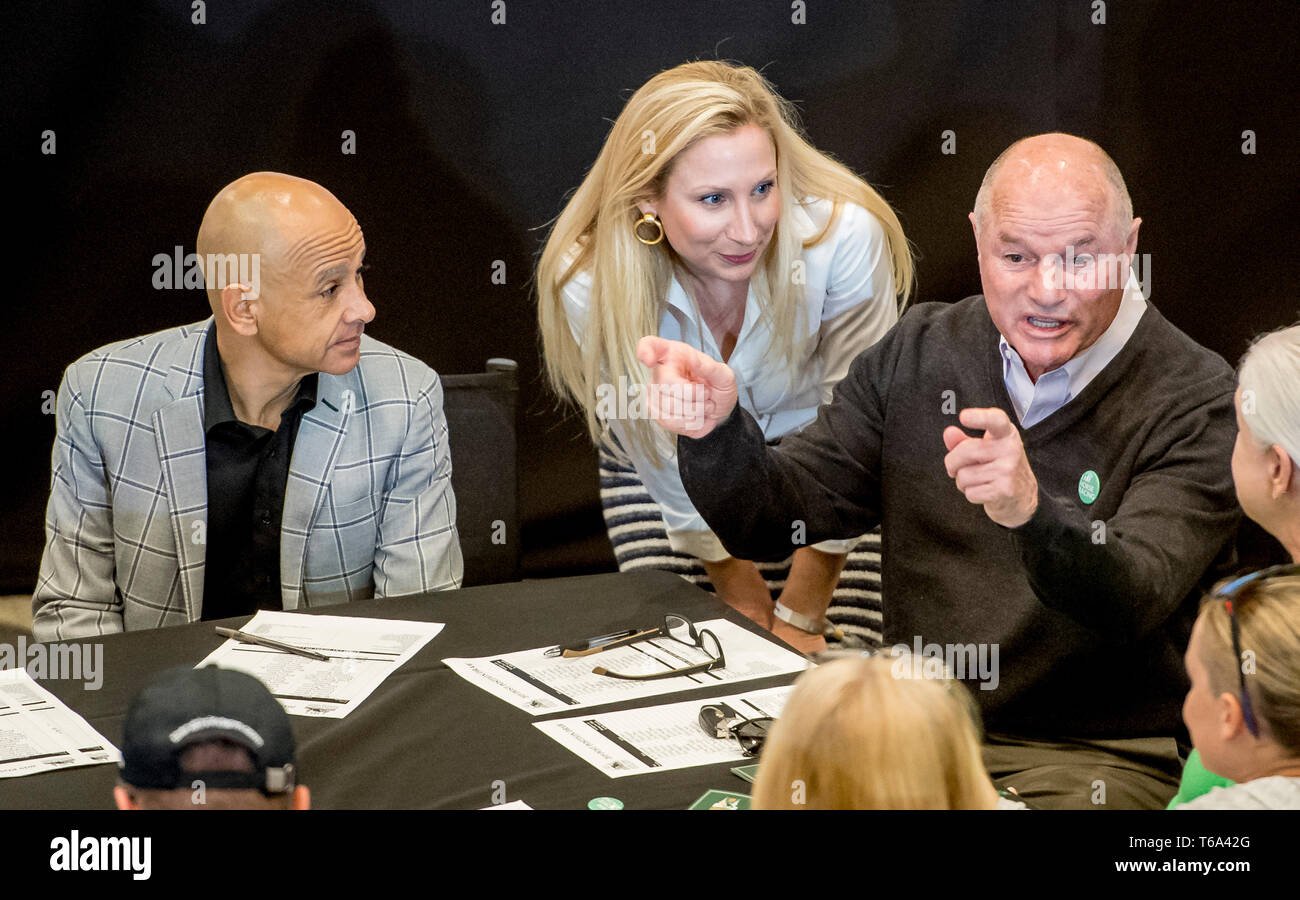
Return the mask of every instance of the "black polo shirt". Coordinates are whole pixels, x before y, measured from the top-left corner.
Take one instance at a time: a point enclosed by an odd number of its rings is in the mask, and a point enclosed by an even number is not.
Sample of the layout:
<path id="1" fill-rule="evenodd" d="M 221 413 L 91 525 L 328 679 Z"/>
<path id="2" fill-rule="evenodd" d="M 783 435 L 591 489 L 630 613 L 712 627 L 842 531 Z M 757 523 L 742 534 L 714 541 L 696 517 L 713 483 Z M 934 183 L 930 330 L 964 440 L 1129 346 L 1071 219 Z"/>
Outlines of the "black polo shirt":
<path id="1" fill-rule="evenodd" d="M 303 415 L 316 405 L 318 374 L 304 376 L 276 431 L 244 423 L 235 416 L 218 350 L 214 324 L 207 332 L 204 364 L 206 455 L 208 507 L 206 558 L 201 619 L 208 620 L 250 614 L 259 609 L 281 610 L 280 575 L 280 527 L 289 467 L 297 431 Z"/>

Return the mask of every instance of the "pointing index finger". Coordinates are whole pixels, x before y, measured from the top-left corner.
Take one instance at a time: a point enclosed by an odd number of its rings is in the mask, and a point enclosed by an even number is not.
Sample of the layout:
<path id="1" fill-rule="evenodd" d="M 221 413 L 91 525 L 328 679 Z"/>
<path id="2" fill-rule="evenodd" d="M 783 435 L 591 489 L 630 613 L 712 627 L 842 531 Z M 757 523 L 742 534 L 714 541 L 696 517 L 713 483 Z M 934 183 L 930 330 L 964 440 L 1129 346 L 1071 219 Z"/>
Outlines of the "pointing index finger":
<path id="1" fill-rule="evenodd" d="M 1006 413 L 1001 408 L 993 407 L 989 408 L 967 408 L 962 410 L 959 415 L 959 420 L 964 427 L 984 430 L 986 437 L 993 439 L 1005 438 L 1013 432 L 1014 427 Z"/>

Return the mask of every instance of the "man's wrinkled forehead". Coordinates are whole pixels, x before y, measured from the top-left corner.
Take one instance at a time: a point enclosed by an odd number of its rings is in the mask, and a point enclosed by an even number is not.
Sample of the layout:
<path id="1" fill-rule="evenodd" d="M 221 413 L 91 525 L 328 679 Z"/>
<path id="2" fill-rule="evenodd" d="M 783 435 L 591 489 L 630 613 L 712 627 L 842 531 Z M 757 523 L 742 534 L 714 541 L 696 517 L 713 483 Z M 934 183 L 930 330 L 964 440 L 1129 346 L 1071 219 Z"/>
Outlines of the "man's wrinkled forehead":
<path id="1" fill-rule="evenodd" d="M 332 221 L 310 221 L 300 222 L 286 242 L 283 259 L 287 270 L 315 279 L 329 270 L 350 260 L 364 244 L 364 236 L 357 222 L 345 209 L 343 215 Z"/>

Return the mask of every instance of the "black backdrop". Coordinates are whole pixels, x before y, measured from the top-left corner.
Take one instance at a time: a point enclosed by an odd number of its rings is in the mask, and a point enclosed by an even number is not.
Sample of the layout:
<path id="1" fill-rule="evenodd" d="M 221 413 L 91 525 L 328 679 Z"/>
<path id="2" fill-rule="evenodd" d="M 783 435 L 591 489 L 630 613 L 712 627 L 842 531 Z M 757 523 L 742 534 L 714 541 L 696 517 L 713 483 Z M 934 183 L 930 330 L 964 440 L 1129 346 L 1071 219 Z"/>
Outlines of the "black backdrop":
<path id="1" fill-rule="evenodd" d="M 180 245 L 189 253 L 205 206 L 217 189 L 246 172 L 269 168 L 311 178 L 331 189 L 354 213 L 366 234 L 372 271 L 366 285 L 379 313 L 368 331 L 449 373 L 479 371 L 488 356 L 511 356 L 521 363 L 520 508 L 525 575 L 573 573 L 613 566 L 599 513 L 593 452 L 575 418 L 560 416 L 541 386 L 530 276 L 547 224 L 582 177 L 629 92 L 662 68 L 693 58 L 727 58 L 757 66 L 798 106 L 812 141 L 868 177 L 896 207 L 919 254 L 919 299 L 955 301 L 980 289 L 967 213 L 986 165 L 1014 138 L 1058 129 L 1097 139 L 1122 167 L 1143 225 L 1139 248 L 1152 259 L 1152 301 L 1179 327 L 1235 363 L 1254 333 L 1295 322 L 1300 303 L 1282 268 L 1296 258 L 1296 2 L 961 2 L 789 0 L 477 0 L 338 3 L 209 0 L 199 25 L 192 2 L 6 5 L 4 90 L 8 233 L 0 413 L 5 466 L 0 592 L 31 591 L 38 566 L 54 423 L 49 400 L 67 363 L 101 344 L 207 316 L 203 292 L 153 289 L 153 257 Z M 343 130 L 355 132 L 356 154 L 342 153 Z M 506 263 L 506 285 L 491 282 L 496 260 Z M 944 131 L 954 132 L 956 153 L 942 153 Z M 46 131 L 54 132 L 55 154 L 41 153 Z M 1254 133 L 1255 153 L 1242 153 L 1246 130 Z"/>

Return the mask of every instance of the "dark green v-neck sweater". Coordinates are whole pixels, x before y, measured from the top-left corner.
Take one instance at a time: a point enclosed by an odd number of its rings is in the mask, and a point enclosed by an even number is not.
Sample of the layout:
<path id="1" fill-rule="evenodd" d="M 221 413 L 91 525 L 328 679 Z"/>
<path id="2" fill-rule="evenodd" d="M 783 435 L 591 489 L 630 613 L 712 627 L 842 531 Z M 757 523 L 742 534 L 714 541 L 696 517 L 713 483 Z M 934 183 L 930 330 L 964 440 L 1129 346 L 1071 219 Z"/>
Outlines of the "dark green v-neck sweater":
<path id="1" fill-rule="evenodd" d="M 945 471 L 943 431 L 964 407 L 1000 407 L 1017 423 L 1002 377 L 997 332 L 981 295 L 957 303 L 914 306 L 882 341 L 859 356 L 813 424 L 772 450 L 749 415 L 739 408 L 705 438 L 678 440 L 679 468 L 692 501 L 729 551 L 739 558 L 766 559 L 787 557 L 797 536 L 806 544 L 858 535 L 881 523 L 885 644 L 985 645 L 997 647 L 997 684 L 976 674 L 966 678 L 991 730 L 1028 737 L 1185 735 L 1179 711 L 1188 685 L 1182 660 L 1202 589 L 1232 560 L 1239 515 L 1229 468 L 1236 429 L 1233 372 L 1221 358 L 1192 341 L 1149 305 L 1132 336 L 1114 359 L 1070 403 L 1020 434 L 1039 489 L 1039 509 L 1027 524 L 1010 530 L 991 522 L 981 506 L 968 502 Z"/>

